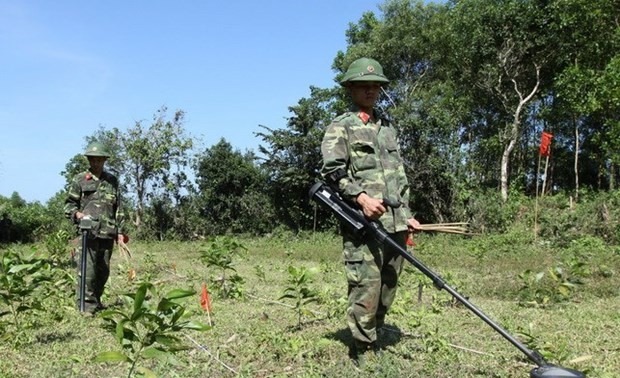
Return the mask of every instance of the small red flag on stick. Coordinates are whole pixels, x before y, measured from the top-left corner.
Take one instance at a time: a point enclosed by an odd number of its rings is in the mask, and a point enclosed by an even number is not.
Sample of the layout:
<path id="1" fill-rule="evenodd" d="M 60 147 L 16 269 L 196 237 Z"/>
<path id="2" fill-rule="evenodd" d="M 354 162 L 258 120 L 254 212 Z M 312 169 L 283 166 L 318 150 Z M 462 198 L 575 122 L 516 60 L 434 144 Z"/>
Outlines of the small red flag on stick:
<path id="1" fill-rule="evenodd" d="M 206 313 L 210 313 L 212 312 L 210 296 L 209 294 L 205 283 L 202 284 L 202 289 L 200 301 L 201 306 Z"/>
<path id="2" fill-rule="evenodd" d="M 539 150 L 539 154 L 542 156 L 546 157 L 550 156 L 551 152 L 551 143 L 553 136 L 553 134 L 549 133 L 543 131 L 542 134 L 541 142 Z"/>
<path id="3" fill-rule="evenodd" d="M 411 233 L 408 233 L 407 235 L 406 244 L 407 246 L 411 246 L 415 247 L 416 245 L 414 241 Z"/>

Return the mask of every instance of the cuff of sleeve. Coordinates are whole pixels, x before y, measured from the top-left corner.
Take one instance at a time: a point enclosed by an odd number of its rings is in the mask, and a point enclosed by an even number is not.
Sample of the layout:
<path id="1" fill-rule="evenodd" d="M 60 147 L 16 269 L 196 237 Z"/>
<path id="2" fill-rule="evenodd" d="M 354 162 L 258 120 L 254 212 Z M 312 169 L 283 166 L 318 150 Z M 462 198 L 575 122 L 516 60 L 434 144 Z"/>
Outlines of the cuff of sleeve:
<path id="1" fill-rule="evenodd" d="M 348 199 L 353 200 L 360 194 L 366 191 L 359 186 L 354 184 L 348 184 L 350 185 L 346 185 L 343 189 L 343 195 L 348 198 Z"/>

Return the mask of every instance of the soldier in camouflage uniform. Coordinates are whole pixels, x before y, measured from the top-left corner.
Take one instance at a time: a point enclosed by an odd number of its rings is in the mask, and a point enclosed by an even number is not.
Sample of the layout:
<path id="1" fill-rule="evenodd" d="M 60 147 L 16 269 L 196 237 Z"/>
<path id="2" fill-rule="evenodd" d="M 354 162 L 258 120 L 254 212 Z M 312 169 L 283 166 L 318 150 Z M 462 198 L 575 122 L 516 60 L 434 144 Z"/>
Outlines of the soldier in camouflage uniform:
<path id="1" fill-rule="evenodd" d="M 120 202 L 119 186 L 117 177 L 105 171 L 104 166 L 109 154 L 102 144 L 95 142 L 88 146 L 84 154 L 88 159 L 90 167 L 88 171 L 76 175 L 71 182 L 65 204 L 64 210 L 66 217 L 70 219 L 79 227 L 79 223 L 85 216 L 89 216 L 93 221 L 93 227 L 89 234 L 86 245 L 88 259 L 87 264 L 85 301 L 86 313 L 93 313 L 102 308 L 101 297 L 110 273 L 110 260 L 115 240 L 123 241 L 122 220 L 122 215 L 118 206 Z M 79 304 L 79 281 L 78 279 L 77 300 Z"/>
<path id="2" fill-rule="evenodd" d="M 381 118 L 374 106 L 379 97 L 382 85 L 389 83 L 379 63 L 373 59 L 361 58 L 350 65 L 341 82 L 350 94 L 354 107 L 351 111 L 337 117 L 328 127 L 322 142 L 323 165 L 321 171 L 324 180 L 335 188 L 345 199 L 357 204 L 367 218 L 380 222 L 393 239 L 406 248 L 407 233 L 417 230 L 420 225 L 412 216 L 408 208 L 409 196 L 409 187 L 405 173 L 395 130 L 385 118 Z M 370 349 L 377 351 L 377 332 L 384 324 L 386 315 L 394 299 L 399 275 L 402 269 L 403 259 L 398 252 L 389 249 L 369 238 L 360 238 L 343 229 L 344 260 L 348 287 L 349 304 L 347 311 L 348 324 L 355 342 L 354 349 L 356 360 L 362 357 L 364 352 Z M 396 208 L 385 205 L 384 199 L 399 202 L 403 205 Z"/>

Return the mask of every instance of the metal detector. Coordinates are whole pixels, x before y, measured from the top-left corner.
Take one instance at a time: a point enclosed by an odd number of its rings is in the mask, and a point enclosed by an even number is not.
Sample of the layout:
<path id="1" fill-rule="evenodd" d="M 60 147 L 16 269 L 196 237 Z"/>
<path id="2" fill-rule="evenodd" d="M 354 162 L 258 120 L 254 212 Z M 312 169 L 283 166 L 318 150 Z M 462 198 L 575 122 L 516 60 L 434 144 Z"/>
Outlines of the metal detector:
<path id="1" fill-rule="evenodd" d="M 88 215 L 80 220 L 79 226 L 82 233 L 82 247 L 80 265 L 80 271 L 79 294 L 79 312 L 85 312 L 86 279 L 87 265 L 88 250 L 87 249 L 87 241 L 88 235 L 92 227 L 92 220 Z"/>
<path id="2" fill-rule="evenodd" d="M 510 342 L 538 366 L 530 372 L 530 378 L 586 378 L 585 374 L 581 372 L 568 368 L 559 367 L 548 363 L 539 352 L 529 349 L 486 315 L 467 299 L 450 286 L 439 276 L 428 268 L 419 260 L 407 252 L 407 250 L 395 242 L 382 227 L 379 223 L 366 219 L 359 209 L 353 207 L 345 201 L 330 187 L 322 182 L 316 182 L 309 191 L 309 197 L 332 211 L 342 223 L 357 235 L 374 237 L 378 242 L 386 245 L 397 251 L 409 262 L 430 279 L 439 290 L 445 290 Z"/>

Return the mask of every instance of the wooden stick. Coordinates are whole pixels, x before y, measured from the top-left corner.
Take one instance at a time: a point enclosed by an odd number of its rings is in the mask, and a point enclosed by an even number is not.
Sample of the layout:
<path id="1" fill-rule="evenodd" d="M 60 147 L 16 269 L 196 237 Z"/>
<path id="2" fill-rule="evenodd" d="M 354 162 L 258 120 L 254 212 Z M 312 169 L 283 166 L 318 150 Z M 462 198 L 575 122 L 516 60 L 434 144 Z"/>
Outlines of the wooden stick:
<path id="1" fill-rule="evenodd" d="M 213 326 L 211 317 L 210 312 L 211 311 L 205 311 L 207 314 L 209 327 L 210 325 L 211 327 Z"/>
<path id="2" fill-rule="evenodd" d="M 461 233 L 465 233 L 468 231 L 466 227 L 451 226 L 431 225 L 427 225 L 423 224 L 421 225 L 420 225 L 419 229 L 423 231 L 431 231 L 448 232 Z"/>
<path id="3" fill-rule="evenodd" d="M 448 227 L 436 226 L 432 226 L 430 227 L 425 225 L 421 225 L 420 229 L 425 230 L 448 230 L 463 231 L 467 231 L 467 228 L 463 227 Z"/>
<path id="4" fill-rule="evenodd" d="M 493 357 L 495 357 L 493 355 L 488 353 L 468 348 L 453 344 L 449 343 L 448 345 L 451 347 L 469 352 L 477 354 L 482 355 Z"/>
<path id="5" fill-rule="evenodd" d="M 536 183 L 535 202 L 534 221 L 534 225 L 533 229 L 534 233 L 534 241 L 538 240 L 537 239 L 538 227 L 538 209 L 539 187 L 539 176 L 540 174 L 541 158 L 539 153 L 538 158 L 538 162 L 536 174 Z"/>
<path id="6" fill-rule="evenodd" d="M 453 222 L 451 223 L 445 223 L 429 224 L 425 224 L 423 225 L 430 226 L 447 226 L 468 225 L 468 222 Z"/>
<path id="7" fill-rule="evenodd" d="M 130 250 L 126 244 L 124 242 L 120 241 L 119 243 L 118 241 L 119 249 L 125 258 L 126 262 L 128 259 L 128 257 L 132 257 L 131 251 Z"/>
<path id="8" fill-rule="evenodd" d="M 247 293 L 245 295 L 251 298 L 263 301 L 269 303 L 275 304 L 290 308 L 295 308 L 295 306 L 285 303 L 265 298 L 263 298 Z M 327 315 L 321 312 L 308 309 L 308 311 L 312 313 L 316 316 L 324 316 Z"/>
<path id="9" fill-rule="evenodd" d="M 207 348 L 207 347 L 200 344 L 190 337 L 190 336 L 186 334 L 185 336 L 191 341 L 200 349 L 204 351 L 211 357 L 221 364 L 223 366 L 230 371 L 235 374 L 237 374 L 237 371 L 227 365 L 218 358 L 211 353 Z"/>

